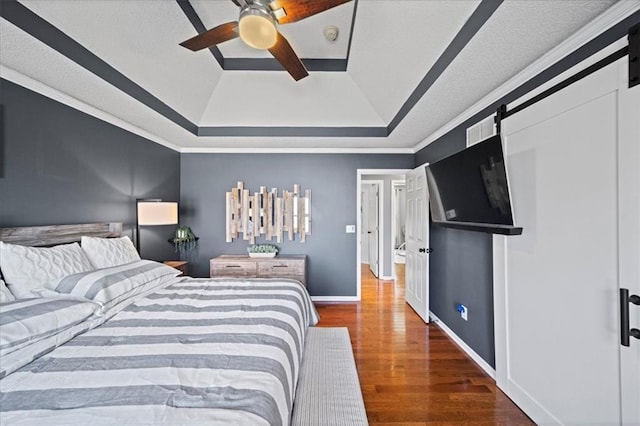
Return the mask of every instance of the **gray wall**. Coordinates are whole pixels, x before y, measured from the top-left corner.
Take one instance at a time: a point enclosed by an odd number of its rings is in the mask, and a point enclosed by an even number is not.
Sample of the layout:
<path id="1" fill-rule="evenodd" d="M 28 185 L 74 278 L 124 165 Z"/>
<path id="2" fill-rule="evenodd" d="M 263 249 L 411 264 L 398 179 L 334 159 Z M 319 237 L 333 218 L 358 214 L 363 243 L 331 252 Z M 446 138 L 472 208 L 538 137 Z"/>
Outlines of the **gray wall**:
<path id="1" fill-rule="evenodd" d="M 430 255 L 429 275 L 430 289 L 430 310 L 462 339 L 490 365 L 495 366 L 494 329 L 493 317 L 492 238 L 491 234 L 450 229 L 434 225 L 430 221 L 430 247 L 433 251 Z M 458 127 L 422 150 L 416 156 L 416 166 L 426 162 L 433 163 L 464 148 L 466 144 L 466 127 Z M 468 309 L 468 321 L 463 321 L 456 309 L 456 303 L 463 303 Z"/>
<path id="2" fill-rule="evenodd" d="M 0 101 L 3 105 L 4 121 L 3 146 L 0 151 L 4 152 L 4 177 L 0 177 L 0 226 L 24 226 L 112 221 L 122 221 L 130 236 L 135 223 L 135 198 L 156 197 L 175 201 L 179 200 L 180 180 L 180 154 L 176 152 L 9 82 L 1 79 Z M 175 258 L 173 247 L 166 241 L 174 231 L 175 226 L 143 228 L 141 253 L 144 257 L 159 260 Z"/>
<path id="3" fill-rule="evenodd" d="M 181 203 L 183 224 L 190 226 L 200 238 L 197 251 L 191 256 L 190 273 L 195 276 L 207 277 L 209 259 L 222 254 L 244 254 L 249 243 L 241 239 L 230 243 L 225 243 L 225 205 L 224 194 L 241 181 L 252 192 L 258 190 L 260 186 L 276 187 L 280 190 L 293 188 L 293 184 L 298 183 L 302 189 L 312 189 L 312 234 L 305 243 L 286 241 L 277 245 L 283 254 L 308 254 L 308 289 L 312 295 L 356 296 L 356 234 L 345 234 L 345 225 L 356 225 L 357 169 L 404 169 L 413 167 L 413 155 L 311 154 L 182 154 Z M 264 242 L 265 238 L 261 237 L 259 241 Z"/>

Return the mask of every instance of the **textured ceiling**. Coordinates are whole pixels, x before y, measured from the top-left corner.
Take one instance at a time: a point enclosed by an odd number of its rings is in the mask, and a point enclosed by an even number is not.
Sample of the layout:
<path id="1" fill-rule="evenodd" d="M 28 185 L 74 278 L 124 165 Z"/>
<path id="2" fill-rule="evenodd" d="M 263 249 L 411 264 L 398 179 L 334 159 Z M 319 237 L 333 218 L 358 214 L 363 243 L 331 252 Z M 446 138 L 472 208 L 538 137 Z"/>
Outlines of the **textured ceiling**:
<path id="1" fill-rule="evenodd" d="M 234 61 L 245 70 L 225 69 L 211 51 L 190 52 L 177 44 L 198 33 L 183 4 L 170 0 L 22 0 L 15 9 L 5 8 L 0 25 L 0 62 L 4 79 L 20 76 L 46 92 L 50 87 L 59 99 L 105 112 L 156 141 L 181 149 L 311 149 L 342 150 L 357 149 L 411 152 L 414 147 L 609 8 L 614 0 L 495 1 L 491 0 L 358 0 L 280 28 L 300 57 L 313 60 L 320 69 L 330 63 L 347 65 L 344 71 L 310 71 L 310 76 L 296 83 L 286 72 L 259 70 L 270 56 L 246 47 L 239 39 L 219 45 L 219 55 L 228 65 Z M 238 8 L 229 0 L 190 0 L 187 5 L 207 29 L 237 18 Z M 338 25 L 340 33 L 336 43 L 326 41 L 321 32 L 328 25 Z"/>

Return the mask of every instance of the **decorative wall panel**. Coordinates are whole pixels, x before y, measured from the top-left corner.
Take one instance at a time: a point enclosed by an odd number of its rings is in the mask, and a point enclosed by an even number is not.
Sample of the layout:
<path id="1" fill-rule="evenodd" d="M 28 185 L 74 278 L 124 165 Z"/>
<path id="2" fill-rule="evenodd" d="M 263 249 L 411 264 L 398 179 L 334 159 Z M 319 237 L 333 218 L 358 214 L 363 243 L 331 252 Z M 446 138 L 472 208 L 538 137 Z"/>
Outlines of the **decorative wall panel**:
<path id="1" fill-rule="evenodd" d="M 266 186 L 261 186 L 258 192 L 251 195 L 249 190 L 244 188 L 243 182 L 238 182 L 237 186 L 226 193 L 226 241 L 230 242 L 241 237 L 253 244 L 259 236 L 264 236 L 268 242 L 275 238 L 277 242 L 282 242 L 285 235 L 291 241 L 296 239 L 301 242 L 305 242 L 307 236 L 311 235 L 311 190 L 307 189 L 303 193 L 299 184 L 294 184 L 292 191 L 284 190 L 280 196 L 277 188 L 272 188 L 269 192 Z"/>

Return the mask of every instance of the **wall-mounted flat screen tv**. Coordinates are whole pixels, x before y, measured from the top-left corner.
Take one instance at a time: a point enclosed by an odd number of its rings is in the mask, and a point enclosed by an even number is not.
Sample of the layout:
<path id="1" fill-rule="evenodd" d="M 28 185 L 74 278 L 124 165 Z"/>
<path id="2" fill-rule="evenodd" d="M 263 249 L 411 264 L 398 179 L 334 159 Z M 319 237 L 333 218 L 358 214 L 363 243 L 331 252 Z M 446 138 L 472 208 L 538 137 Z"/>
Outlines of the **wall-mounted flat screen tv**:
<path id="1" fill-rule="evenodd" d="M 437 162 L 426 166 L 426 171 L 432 221 L 436 224 L 455 228 L 510 235 L 520 235 L 523 229 L 514 226 L 514 222 L 501 139 L 500 135 L 495 135 Z"/>

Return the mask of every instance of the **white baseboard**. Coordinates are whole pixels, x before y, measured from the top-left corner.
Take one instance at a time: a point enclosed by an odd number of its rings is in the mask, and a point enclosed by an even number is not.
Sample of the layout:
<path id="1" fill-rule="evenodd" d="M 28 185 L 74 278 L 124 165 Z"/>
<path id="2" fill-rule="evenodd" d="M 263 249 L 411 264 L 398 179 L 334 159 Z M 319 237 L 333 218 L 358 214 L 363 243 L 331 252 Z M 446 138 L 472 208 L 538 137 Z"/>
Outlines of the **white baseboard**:
<path id="1" fill-rule="evenodd" d="M 386 281 L 395 280 L 395 277 L 393 276 L 381 276 L 377 278 L 380 280 Z"/>
<path id="2" fill-rule="evenodd" d="M 360 298 L 356 296 L 311 296 L 311 300 L 315 302 L 359 302 Z"/>
<path id="3" fill-rule="evenodd" d="M 496 376 L 496 371 L 470 347 L 458 336 L 449 328 L 446 325 L 446 324 L 430 311 L 429 315 L 433 322 L 439 327 L 477 364 L 481 368 L 493 379 L 495 380 Z"/>

